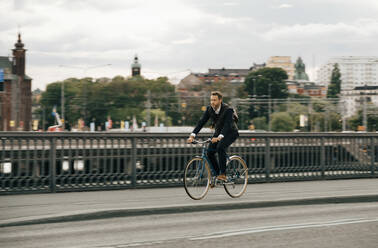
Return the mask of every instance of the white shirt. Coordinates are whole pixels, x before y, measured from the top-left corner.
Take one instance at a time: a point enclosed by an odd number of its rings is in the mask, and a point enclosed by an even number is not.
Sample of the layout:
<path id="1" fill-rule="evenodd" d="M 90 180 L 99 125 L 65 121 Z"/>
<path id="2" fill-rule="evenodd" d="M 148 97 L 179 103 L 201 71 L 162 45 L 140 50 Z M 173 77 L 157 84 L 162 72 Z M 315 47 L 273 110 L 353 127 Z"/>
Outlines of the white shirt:
<path id="1" fill-rule="evenodd" d="M 213 107 L 213 109 L 218 116 L 219 113 L 221 108 L 221 104 L 217 110 L 216 111 Z"/>
<path id="2" fill-rule="evenodd" d="M 215 110 L 214 108 L 212 109 L 216 112 L 214 113 L 218 115 L 220 113 L 221 105 L 218 107 L 219 108 Z M 221 133 L 218 137 L 218 138 L 222 139 L 224 137 Z M 196 137 L 196 134 L 195 133 L 191 133 L 191 135 L 189 136 Z"/>

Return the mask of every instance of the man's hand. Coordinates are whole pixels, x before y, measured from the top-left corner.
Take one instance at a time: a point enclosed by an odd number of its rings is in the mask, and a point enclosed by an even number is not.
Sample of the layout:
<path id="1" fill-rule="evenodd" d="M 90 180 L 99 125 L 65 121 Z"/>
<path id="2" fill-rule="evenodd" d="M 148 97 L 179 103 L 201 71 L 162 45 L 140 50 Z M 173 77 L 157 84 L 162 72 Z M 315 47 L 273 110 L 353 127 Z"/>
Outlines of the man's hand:
<path id="1" fill-rule="evenodd" d="M 187 138 L 187 143 L 192 143 L 194 139 L 194 137 L 193 136 L 189 136 L 188 140 Z"/>
<path id="2" fill-rule="evenodd" d="M 216 143 L 220 141 L 221 139 L 222 138 L 216 137 L 217 138 L 213 137 L 211 140 L 212 143 Z"/>

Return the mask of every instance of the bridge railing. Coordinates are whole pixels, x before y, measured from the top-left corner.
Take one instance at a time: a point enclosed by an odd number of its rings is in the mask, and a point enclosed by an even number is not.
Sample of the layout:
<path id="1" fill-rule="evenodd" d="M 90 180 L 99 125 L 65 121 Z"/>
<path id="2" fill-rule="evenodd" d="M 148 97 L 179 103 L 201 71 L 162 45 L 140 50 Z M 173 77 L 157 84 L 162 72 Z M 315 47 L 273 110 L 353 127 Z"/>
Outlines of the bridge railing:
<path id="1" fill-rule="evenodd" d="M 188 134 L 179 133 L 51 133 L 4 132 L 0 134 L 0 194 L 10 193 L 79 191 L 149 187 L 177 186 L 182 184 L 183 173 L 185 165 L 193 156 L 200 155 L 200 147 L 186 143 Z M 343 178 L 377 177 L 378 161 L 378 133 L 241 133 L 239 138 L 229 149 L 227 153 L 240 155 L 246 161 L 249 168 L 249 183 L 262 182 Z M 198 136 L 204 138 L 210 137 L 210 132 Z"/>

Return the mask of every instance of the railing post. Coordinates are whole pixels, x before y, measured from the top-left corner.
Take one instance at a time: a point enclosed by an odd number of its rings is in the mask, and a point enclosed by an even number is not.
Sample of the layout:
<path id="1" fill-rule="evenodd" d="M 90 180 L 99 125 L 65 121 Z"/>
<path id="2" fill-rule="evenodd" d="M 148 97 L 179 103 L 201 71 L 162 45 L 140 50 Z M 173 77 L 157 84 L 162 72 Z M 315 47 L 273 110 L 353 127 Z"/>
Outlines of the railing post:
<path id="1" fill-rule="evenodd" d="M 52 193 L 56 193 L 56 137 L 53 137 L 50 141 L 50 158 L 49 167 L 50 185 L 50 192 Z"/>
<path id="2" fill-rule="evenodd" d="M 266 182 L 269 182 L 270 180 L 270 173 L 271 165 L 270 142 L 270 138 L 268 137 L 266 137 L 265 142 L 265 168 Z"/>
<path id="3" fill-rule="evenodd" d="M 371 175 L 374 176 L 375 174 L 375 145 L 374 141 L 375 137 L 371 137 L 370 140 L 372 141 L 370 142 L 371 148 Z"/>
<path id="4" fill-rule="evenodd" d="M 136 188 L 136 164 L 137 160 L 136 158 L 137 154 L 136 137 L 132 137 L 132 169 L 131 179 L 132 181 L 132 187 L 135 188 Z"/>
<path id="5" fill-rule="evenodd" d="M 325 137 L 321 137 L 321 152 L 320 156 L 321 156 L 320 160 L 321 166 L 321 178 L 324 179 L 325 177 Z"/>

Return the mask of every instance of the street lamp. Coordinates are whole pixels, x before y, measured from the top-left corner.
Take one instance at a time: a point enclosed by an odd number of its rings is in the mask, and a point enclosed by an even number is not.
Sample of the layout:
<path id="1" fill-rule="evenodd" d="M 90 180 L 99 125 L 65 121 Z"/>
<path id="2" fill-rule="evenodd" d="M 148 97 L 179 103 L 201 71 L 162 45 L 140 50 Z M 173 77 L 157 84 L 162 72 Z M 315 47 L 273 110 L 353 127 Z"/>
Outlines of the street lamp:
<path id="1" fill-rule="evenodd" d="M 267 121 L 269 121 L 268 124 L 268 129 L 269 133 L 271 130 L 271 83 L 269 83 L 268 88 L 268 97 L 269 95 L 268 107 L 269 111 L 268 116 L 269 120 Z"/>
<path id="2" fill-rule="evenodd" d="M 364 88 L 363 107 L 363 121 L 364 131 L 367 131 L 367 111 L 366 107 L 367 103 L 367 84 L 365 84 Z"/>
<path id="3" fill-rule="evenodd" d="M 90 66 L 86 66 L 82 67 L 78 66 L 60 65 L 58 66 L 60 67 L 67 68 L 78 69 L 83 71 L 84 76 L 86 76 L 87 72 L 91 69 L 104 67 L 109 66 L 111 66 L 111 64 L 99 64 L 101 65 Z M 61 109 L 62 113 L 61 114 L 63 120 L 62 125 L 63 126 L 63 130 L 65 130 L 65 121 L 64 104 L 65 100 L 64 91 L 64 81 L 62 81 L 61 90 Z M 84 121 L 86 117 L 87 98 L 86 95 L 86 86 L 85 89 L 85 94 L 84 113 Z"/>

